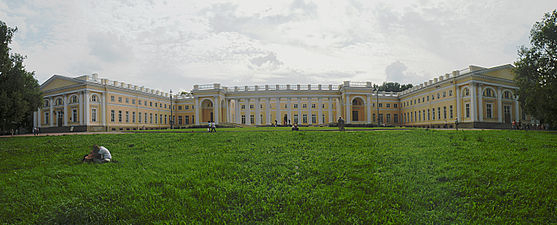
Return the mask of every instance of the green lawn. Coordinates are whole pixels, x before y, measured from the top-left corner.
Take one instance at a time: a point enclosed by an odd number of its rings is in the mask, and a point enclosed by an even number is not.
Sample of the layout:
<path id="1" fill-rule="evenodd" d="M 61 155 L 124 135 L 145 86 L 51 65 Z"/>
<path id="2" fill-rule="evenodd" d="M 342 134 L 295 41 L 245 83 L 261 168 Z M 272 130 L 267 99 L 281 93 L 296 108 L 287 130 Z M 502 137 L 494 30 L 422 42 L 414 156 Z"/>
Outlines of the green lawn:
<path id="1" fill-rule="evenodd" d="M 406 131 L 334 132 L 241 132 L 197 133 L 86 135 L 0 138 L 0 223 L 42 224 L 55 223 L 71 224 L 148 223 L 225 223 L 258 224 L 263 223 L 296 224 L 351 223 L 364 224 L 376 223 L 415 224 L 557 224 L 557 133 L 527 131 L 447 131 L 414 129 Z M 94 143 L 106 146 L 118 162 L 105 164 L 80 164 L 80 159 Z"/>

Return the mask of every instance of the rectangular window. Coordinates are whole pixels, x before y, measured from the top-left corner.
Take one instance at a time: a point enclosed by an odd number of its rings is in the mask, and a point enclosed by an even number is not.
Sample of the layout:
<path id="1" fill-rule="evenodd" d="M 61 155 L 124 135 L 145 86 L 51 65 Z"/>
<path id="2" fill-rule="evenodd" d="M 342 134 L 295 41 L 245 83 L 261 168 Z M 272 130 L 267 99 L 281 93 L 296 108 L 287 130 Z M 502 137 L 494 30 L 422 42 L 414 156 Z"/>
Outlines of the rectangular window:
<path id="1" fill-rule="evenodd" d="M 430 109 L 427 109 L 427 120 L 431 120 L 431 118 Z"/>
<path id="2" fill-rule="evenodd" d="M 307 104 L 303 104 L 303 106 L 302 104 L 303 108 L 307 108 Z"/>
<path id="3" fill-rule="evenodd" d="M 156 101 L 155 103 L 155 107 L 158 107 L 158 103 Z"/>
<path id="4" fill-rule="evenodd" d="M 127 103 L 129 103 L 129 98 L 126 98 L 125 101 Z"/>
<path id="5" fill-rule="evenodd" d="M 115 111 L 113 110 L 111 110 L 111 122 L 115 122 Z"/>
<path id="6" fill-rule="evenodd" d="M 185 122 L 185 124 L 189 124 L 189 116 L 185 116 L 184 118 Z M 192 121 L 192 123 L 193 123 L 193 122 Z"/>
<path id="7" fill-rule="evenodd" d="M 118 111 L 119 114 L 118 115 L 119 119 L 118 120 L 121 124 L 122 120 L 122 111 Z"/>
<path id="8" fill-rule="evenodd" d="M 297 125 L 298 121 L 298 114 L 295 114 L 294 117 L 294 123 L 296 123 Z"/>
<path id="9" fill-rule="evenodd" d="M 441 110 L 440 109 L 442 108 L 438 107 L 437 109 L 438 115 L 437 117 L 440 121 L 441 117 Z"/>
<path id="10" fill-rule="evenodd" d="M 383 114 L 378 114 L 379 116 L 379 123 L 383 123 Z"/>
<path id="11" fill-rule="evenodd" d="M 393 114 L 393 121 L 394 123 L 398 123 L 398 114 Z"/>
<path id="12" fill-rule="evenodd" d="M 126 111 L 126 116 L 125 120 L 126 118 L 125 122 L 128 123 L 129 123 L 129 111 Z"/>
<path id="13" fill-rule="evenodd" d="M 386 105 L 386 108 L 390 108 L 390 104 L 388 102 Z"/>
<path id="14" fill-rule="evenodd" d="M 468 103 L 466 104 L 465 105 L 465 114 L 466 118 L 469 118 L 470 116 L 470 104 Z"/>
<path id="15" fill-rule="evenodd" d="M 451 90 L 449 90 L 449 96 L 452 96 L 453 91 Z"/>
<path id="16" fill-rule="evenodd" d="M 158 114 L 155 114 L 154 117 L 154 123 L 157 124 L 158 122 Z"/>
<path id="17" fill-rule="evenodd" d="M 146 113 L 144 114 L 145 120 L 144 118 L 144 123 L 148 123 L 148 114 Z"/>
<path id="18" fill-rule="evenodd" d="M 317 121 L 317 119 L 315 114 L 312 114 L 312 119 L 311 120 L 313 124 L 317 123 L 316 119 Z"/>
<path id="19" fill-rule="evenodd" d="M 298 108 L 298 104 L 294 104 L 293 108 Z"/>
<path id="20" fill-rule="evenodd" d="M 449 115 L 452 120 L 453 117 L 453 107 L 454 106 L 450 105 L 449 110 L 450 111 Z"/>
<path id="21" fill-rule="evenodd" d="M 167 115 L 164 115 L 164 124 L 167 124 Z"/>
<path id="22" fill-rule="evenodd" d="M 386 122 L 389 123 L 390 123 L 391 115 L 392 114 L 386 114 Z"/>
<path id="23" fill-rule="evenodd" d="M 245 109 L 246 108 L 245 105 L 241 105 L 241 109 Z"/>
<path id="24" fill-rule="evenodd" d="M 147 106 L 147 101 L 144 101 L 144 105 Z"/>
<path id="25" fill-rule="evenodd" d="M 418 113 L 418 120 L 421 121 L 422 119 L 422 115 L 420 110 Z"/>
<path id="26" fill-rule="evenodd" d="M 444 119 L 447 119 L 447 109 L 445 105 L 443 108 Z"/>
<path id="27" fill-rule="evenodd" d="M 398 108 L 398 104 L 394 104 L 394 108 Z"/>
<path id="28" fill-rule="evenodd" d="M 135 123 L 136 121 L 136 112 L 132 112 L 132 123 Z"/>
<path id="29" fill-rule="evenodd" d="M 152 107 L 153 106 L 152 102 L 149 102 L 149 106 Z"/>
<path id="30" fill-rule="evenodd" d="M 489 119 L 493 118 L 492 109 L 492 104 L 487 104 L 486 107 L 486 117 Z"/>
<path id="31" fill-rule="evenodd" d="M 141 123 L 142 115 L 141 111 L 140 113 L 139 111 L 138 118 L 138 123 Z"/>
<path id="32" fill-rule="evenodd" d="M 263 118 L 263 114 L 260 114 L 260 123 L 264 124 L 265 122 Z"/>
<path id="33" fill-rule="evenodd" d="M 376 115 L 377 114 L 373 113 L 373 122 L 376 122 Z"/>
<path id="34" fill-rule="evenodd" d="M 73 109 L 72 112 L 72 122 L 77 122 L 78 120 L 78 118 L 77 109 Z"/>
<path id="35" fill-rule="evenodd" d="M 92 122 L 96 122 L 97 120 L 97 109 L 93 108 L 91 110 L 91 120 Z"/>
<path id="36" fill-rule="evenodd" d="M 111 96 L 111 101 L 114 102 L 115 100 L 115 96 Z"/>
<path id="37" fill-rule="evenodd" d="M 246 124 L 246 117 L 247 116 L 243 115 L 242 114 L 241 119 L 242 124 Z"/>
<path id="38" fill-rule="evenodd" d="M 312 104 L 312 108 L 316 108 L 316 105 L 314 104 Z"/>
<path id="39" fill-rule="evenodd" d="M 302 122 L 304 123 L 307 123 L 307 114 L 303 114 L 302 116 L 303 117 L 302 120 L 303 118 Z"/>
<path id="40" fill-rule="evenodd" d="M 120 102 L 122 102 L 122 97 L 118 97 L 118 102 L 122 103 Z"/>
<path id="41" fill-rule="evenodd" d="M 185 110 L 189 110 L 189 105 L 186 105 L 185 108 Z M 193 107 L 192 108 L 193 110 Z"/>
<path id="42" fill-rule="evenodd" d="M 45 112 L 45 124 L 49 124 L 49 112 Z"/>
<path id="43" fill-rule="evenodd" d="M 443 97 L 446 97 L 446 91 L 443 92 Z"/>
<path id="44" fill-rule="evenodd" d="M 250 123 L 253 124 L 255 123 L 255 120 L 254 115 L 250 115 Z"/>
<path id="45" fill-rule="evenodd" d="M 432 120 L 435 120 L 436 116 L 435 118 L 435 108 L 432 108 Z"/>
<path id="46" fill-rule="evenodd" d="M 136 100 L 134 99 L 132 99 L 132 104 L 136 104 Z"/>
<path id="47" fill-rule="evenodd" d="M 182 116 L 178 116 L 178 124 L 181 125 L 182 123 Z"/>
<path id="48" fill-rule="evenodd" d="M 162 115 L 163 114 L 159 115 L 159 124 L 162 124 L 163 120 L 163 116 Z"/>
<path id="49" fill-rule="evenodd" d="M 152 113 L 148 114 L 150 115 L 149 121 L 150 119 L 150 124 L 153 124 L 153 114 Z"/>
<path id="50" fill-rule="evenodd" d="M 285 109 L 288 108 L 288 104 L 285 104 Z"/>
<path id="51" fill-rule="evenodd" d="M 142 101 L 140 100 L 138 100 L 138 104 L 141 105 L 142 103 Z"/>
<path id="52" fill-rule="evenodd" d="M 182 106 L 178 106 L 178 110 L 182 110 Z"/>
<path id="53" fill-rule="evenodd" d="M 383 104 L 382 103 L 378 103 L 378 107 L 383 107 Z"/>
<path id="54" fill-rule="evenodd" d="M 255 107 L 253 106 L 255 105 L 251 104 L 249 105 L 250 109 L 253 109 Z"/>

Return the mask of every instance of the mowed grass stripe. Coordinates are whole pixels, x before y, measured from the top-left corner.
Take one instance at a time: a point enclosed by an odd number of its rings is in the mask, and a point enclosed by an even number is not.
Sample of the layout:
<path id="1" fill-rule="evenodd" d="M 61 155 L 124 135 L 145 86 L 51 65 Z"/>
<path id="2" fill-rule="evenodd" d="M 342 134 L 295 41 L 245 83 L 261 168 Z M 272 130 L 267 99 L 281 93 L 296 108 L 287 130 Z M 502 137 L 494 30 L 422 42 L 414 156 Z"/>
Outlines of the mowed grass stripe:
<path id="1" fill-rule="evenodd" d="M 557 135 L 545 132 L 501 131 L 441 131 L 416 129 L 407 131 L 361 132 L 241 132 L 162 134 L 83 135 L 49 137 L 27 137 L 3 139 L 0 143 L 0 188 L 0 223 L 173 223 L 181 221 L 207 223 L 396 223 L 422 224 L 427 223 L 520 223 L 547 224 L 556 223 L 556 164 Z M 110 149 L 118 163 L 100 164 L 80 164 L 79 160 L 93 144 L 103 145 Z"/>

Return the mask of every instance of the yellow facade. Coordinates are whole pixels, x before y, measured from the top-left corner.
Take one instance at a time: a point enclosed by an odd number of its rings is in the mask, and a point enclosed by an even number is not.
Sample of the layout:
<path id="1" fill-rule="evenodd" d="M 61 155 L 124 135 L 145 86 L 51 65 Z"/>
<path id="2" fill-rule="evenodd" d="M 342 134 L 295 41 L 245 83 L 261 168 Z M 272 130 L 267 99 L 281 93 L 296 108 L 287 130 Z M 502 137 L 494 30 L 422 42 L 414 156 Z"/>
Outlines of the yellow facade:
<path id="1" fill-rule="evenodd" d="M 394 93 L 376 92 L 370 82 L 359 83 L 346 81 L 340 85 L 279 85 L 223 87 L 219 84 L 195 85 L 190 94 L 171 96 L 167 93 L 120 82 L 99 79 L 96 74 L 74 78 L 55 75 L 41 85 L 45 103 L 35 114 L 35 126 L 52 131 L 109 131 L 168 128 L 205 125 L 210 121 L 220 124 L 234 124 L 252 126 L 277 125 L 290 125 L 296 123 L 300 125 L 319 126 L 334 123 L 341 117 L 347 124 L 358 125 L 409 126 L 420 127 L 453 127 L 455 122 L 464 127 L 491 128 L 501 128 L 510 127 L 511 122 L 523 119 L 515 93 L 516 87 L 513 82 L 512 65 L 505 65 L 491 68 L 472 66 L 465 70 L 457 71 L 432 79 L 402 92 Z"/>

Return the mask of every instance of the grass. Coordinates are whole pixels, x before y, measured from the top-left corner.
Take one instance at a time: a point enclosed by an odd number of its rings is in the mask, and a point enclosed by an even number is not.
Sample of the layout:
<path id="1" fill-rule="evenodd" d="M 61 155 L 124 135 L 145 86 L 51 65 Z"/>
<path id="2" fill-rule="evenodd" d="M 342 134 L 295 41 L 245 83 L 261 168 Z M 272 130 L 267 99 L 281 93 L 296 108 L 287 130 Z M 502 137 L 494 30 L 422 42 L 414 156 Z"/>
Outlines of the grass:
<path id="1" fill-rule="evenodd" d="M 406 131 L 360 132 L 242 132 L 149 134 L 85 135 L 5 138 L 0 141 L 0 223 L 41 224 L 61 223 L 65 224 L 150 223 L 258 223 L 303 224 L 342 223 L 368 224 L 373 223 L 420 224 L 557 224 L 556 210 L 557 206 L 557 136 L 553 133 L 528 131 L 444 131 L 415 129 Z M 101 144 L 110 149 L 118 163 L 98 164 L 82 164 L 78 162 L 92 144 Z"/>
<path id="2" fill-rule="evenodd" d="M 263 127 L 245 126 L 247 127 L 223 128 L 216 128 L 217 132 L 222 131 L 227 132 L 250 131 L 291 131 L 291 126 L 267 127 Z M 196 132 L 206 132 L 208 128 L 184 128 L 182 129 L 170 129 L 148 130 L 140 130 L 130 131 L 128 132 L 145 133 L 158 133 L 162 132 L 166 133 L 187 132 L 195 133 Z M 345 129 L 350 130 L 407 130 L 414 129 L 416 128 L 404 127 L 345 127 Z M 337 131 L 340 129 L 337 127 L 331 127 L 325 126 L 321 127 L 317 126 L 313 126 L 309 127 L 299 127 L 301 131 Z"/>

